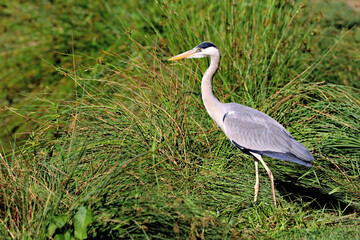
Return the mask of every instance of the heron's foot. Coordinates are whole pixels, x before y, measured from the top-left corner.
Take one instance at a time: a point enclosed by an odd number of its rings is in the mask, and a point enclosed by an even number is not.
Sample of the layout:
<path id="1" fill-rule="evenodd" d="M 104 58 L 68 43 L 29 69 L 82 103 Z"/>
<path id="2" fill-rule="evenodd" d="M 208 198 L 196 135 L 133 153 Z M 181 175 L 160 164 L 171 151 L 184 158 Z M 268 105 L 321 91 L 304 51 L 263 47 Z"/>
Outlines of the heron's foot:
<path id="1" fill-rule="evenodd" d="M 274 179 L 273 174 L 270 169 L 267 169 L 267 171 L 269 178 L 271 182 L 272 192 L 274 204 L 275 210 L 277 207 L 277 205 L 275 192 L 274 183 Z"/>
<path id="2" fill-rule="evenodd" d="M 273 174 L 266 164 L 261 157 L 261 156 L 258 158 L 260 162 L 261 162 L 265 169 L 268 175 L 271 182 L 272 192 L 272 193 L 274 204 L 275 210 L 277 207 L 276 198 L 274 184 L 274 179 Z"/>

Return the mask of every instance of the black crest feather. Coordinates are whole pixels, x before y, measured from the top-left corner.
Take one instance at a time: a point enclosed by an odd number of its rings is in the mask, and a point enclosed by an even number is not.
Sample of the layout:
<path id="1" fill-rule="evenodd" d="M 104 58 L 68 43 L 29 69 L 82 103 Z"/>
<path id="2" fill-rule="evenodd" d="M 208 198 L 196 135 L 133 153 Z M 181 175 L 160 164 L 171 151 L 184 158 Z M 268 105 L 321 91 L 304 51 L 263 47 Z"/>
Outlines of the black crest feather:
<path id="1" fill-rule="evenodd" d="M 213 43 L 209 42 L 204 42 L 200 44 L 196 47 L 198 48 L 205 49 L 209 47 L 213 47 L 217 48 Z"/>

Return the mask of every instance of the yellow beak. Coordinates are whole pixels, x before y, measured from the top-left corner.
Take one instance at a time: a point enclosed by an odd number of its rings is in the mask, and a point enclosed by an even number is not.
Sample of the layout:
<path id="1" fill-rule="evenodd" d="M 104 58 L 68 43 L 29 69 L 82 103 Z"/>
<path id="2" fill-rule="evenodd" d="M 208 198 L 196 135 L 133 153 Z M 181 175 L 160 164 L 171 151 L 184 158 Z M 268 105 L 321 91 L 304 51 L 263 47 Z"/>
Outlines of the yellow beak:
<path id="1" fill-rule="evenodd" d="M 169 59 L 168 60 L 168 61 L 172 61 L 181 59 L 189 57 L 195 54 L 196 53 L 196 49 L 193 49 L 188 51 L 175 56 Z"/>

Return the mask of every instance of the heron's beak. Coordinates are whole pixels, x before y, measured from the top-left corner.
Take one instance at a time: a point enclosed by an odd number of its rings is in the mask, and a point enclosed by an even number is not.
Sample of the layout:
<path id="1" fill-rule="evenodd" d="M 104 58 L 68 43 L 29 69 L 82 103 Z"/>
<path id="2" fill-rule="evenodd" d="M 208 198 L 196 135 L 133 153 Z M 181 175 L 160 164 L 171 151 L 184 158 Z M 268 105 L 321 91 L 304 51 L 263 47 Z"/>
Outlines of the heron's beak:
<path id="1" fill-rule="evenodd" d="M 196 49 L 193 49 L 188 51 L 175 56 L 169 59 L 168 60 L 168 61 L 172 61 L 181 59 L 190 57 L 196 53 Z"/>

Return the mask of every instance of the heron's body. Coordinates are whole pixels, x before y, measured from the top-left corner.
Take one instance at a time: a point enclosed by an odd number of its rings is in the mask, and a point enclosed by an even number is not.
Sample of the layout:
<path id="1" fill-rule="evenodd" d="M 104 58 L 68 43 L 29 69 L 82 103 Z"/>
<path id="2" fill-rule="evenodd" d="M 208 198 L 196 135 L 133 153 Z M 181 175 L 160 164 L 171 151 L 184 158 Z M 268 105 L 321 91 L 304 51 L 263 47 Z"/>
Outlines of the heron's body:
<path id="1" fill-rule="evenodd" d="M 216 46 L 209 42 L 204 42 L 191 50 L 171 58 L 170 60 L 176 60 L 184 58 L 198 58 L 210 56 L 211 62 L 209 67 L 204 74 L 201 86 L 203 102 L 208 113 L 234 145 L 244 152 L 255 157 L 256 178 L 255 189 L 255 201 L 257 200 L 257 196 L 259 189 L 258 164 L 258 160 L 263 164 L 269 175 L 272 186 L 274 202 L 276 208 L 276 202 L 274 188 L 273 177 L 270 170 L 260 156 L 265 155 L 270 157 L 293 162 L 306 166 L 311 167 L 311 163 L 314 159 L 310 152 L 300 143 L 294 139 L 288 131 L 278 122 L 269 116 L 255 109 L 236 103 L 222 103 L 214 96 L 212 88 L 212 79 L 218 69 L 221 57 L 220 53 Z"/>

